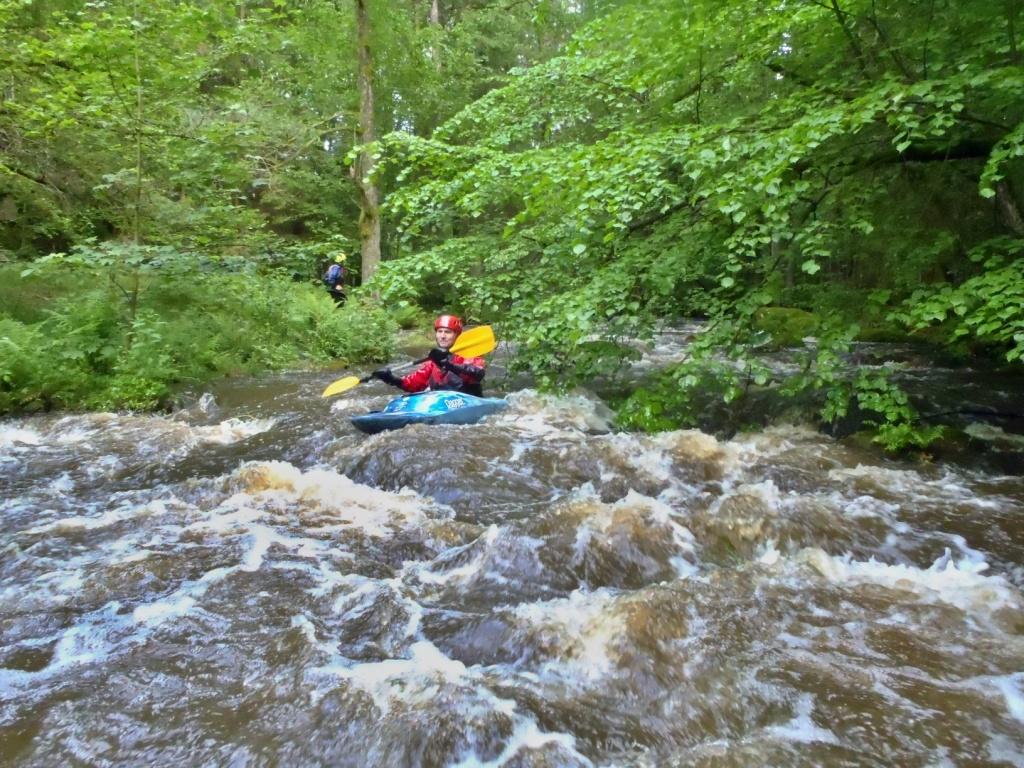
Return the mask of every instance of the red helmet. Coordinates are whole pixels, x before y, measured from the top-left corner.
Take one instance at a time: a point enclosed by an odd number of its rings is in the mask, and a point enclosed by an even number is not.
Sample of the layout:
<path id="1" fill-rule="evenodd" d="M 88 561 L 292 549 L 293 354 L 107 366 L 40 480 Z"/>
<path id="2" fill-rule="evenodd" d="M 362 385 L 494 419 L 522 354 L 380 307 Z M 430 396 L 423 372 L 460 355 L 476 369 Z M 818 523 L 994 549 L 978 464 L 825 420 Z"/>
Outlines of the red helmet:
<path id="1" fill-rule="evenodd" d="M 435 330 L 442 328 L 448 329 L 454 331 L 457 335 L 462 333 L 462 323 L 459 317 L 452 315 L 441 315 L 435 320 L 434 327 Z"/>

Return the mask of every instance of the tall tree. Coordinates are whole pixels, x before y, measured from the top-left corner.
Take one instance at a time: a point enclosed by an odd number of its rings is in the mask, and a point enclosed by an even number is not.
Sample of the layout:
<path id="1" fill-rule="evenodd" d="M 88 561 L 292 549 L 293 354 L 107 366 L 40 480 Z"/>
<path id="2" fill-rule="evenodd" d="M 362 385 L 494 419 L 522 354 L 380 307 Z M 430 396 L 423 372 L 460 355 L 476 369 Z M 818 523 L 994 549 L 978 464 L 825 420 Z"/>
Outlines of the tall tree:
<path id="1" fill-rule="evenodd" d="M 381 257 L 380 193 L 374 176 L 375 166 L 373 143 L 375 139 L 374 68 L 370 45 L 371 35 L 371 22 L 367 7 L 367 0 L 354 0 L 356 9 L 356 39 L 358 70 L 357 78 L 359 95 L 359 133 L 361 146 L 351 170 L 359 192 L 359 234 L 360 238 L 362 278 L 364 282 L 371 279 L 377 271 Z"/>
<path id="2" fill-rule="evenodd" d="M 430 23 L 431 5 L 307 0 L 300 4 L 222 0 L 191 2 L 155 0 L 138 6 L 138 24 L 133 24 L 133 0 L 92 3 L 85 0 L 0 0 L 0 35 L 15 44 L 0 47 L 0 248 L 26 259 L 92 239 L 131 241 L 137 218 L 140 244 L 161 243 L 215 254 L 313 252 L 335 246 L 333 237 L 368 243 L 366 274 L 395 247 L 394 228 L 381 222 L 380 201 L 398 181 L 377 169 L 371 151 L 352 163 L 353 180 L 338 173 L 339 158 L 391 130 L 425 136 L 474 98 L 505 81 L 508 67 L 548 56 L 554 49 L 537 45 L 532 3 L 512 4 L 508 10 L 457 0 L 440 8 L 439 24 Z M 326 40 L 353 39 L 358 49 L 330 44 Z M 135 96 L 144 95 L 141 118 Z"/>

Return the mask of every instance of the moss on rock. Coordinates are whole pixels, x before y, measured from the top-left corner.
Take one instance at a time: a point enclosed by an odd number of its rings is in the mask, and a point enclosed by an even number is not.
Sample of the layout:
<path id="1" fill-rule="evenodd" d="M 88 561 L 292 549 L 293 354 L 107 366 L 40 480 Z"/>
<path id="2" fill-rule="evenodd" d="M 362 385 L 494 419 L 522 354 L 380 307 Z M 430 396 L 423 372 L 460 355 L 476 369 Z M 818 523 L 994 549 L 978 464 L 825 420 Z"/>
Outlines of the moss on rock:
<path id="1" fill-rule="evenodd" d="M 800 346 L 804 338 L 815 333 L 819 325 L 819 318 L 814 314 L 801 309 L 784 307 L 766 307 L 759 310 L 755 315 L 754 320 L 756 328 L 767 333 L 771 338 L 772 345 L 776 347 L 787 347 Z"/>

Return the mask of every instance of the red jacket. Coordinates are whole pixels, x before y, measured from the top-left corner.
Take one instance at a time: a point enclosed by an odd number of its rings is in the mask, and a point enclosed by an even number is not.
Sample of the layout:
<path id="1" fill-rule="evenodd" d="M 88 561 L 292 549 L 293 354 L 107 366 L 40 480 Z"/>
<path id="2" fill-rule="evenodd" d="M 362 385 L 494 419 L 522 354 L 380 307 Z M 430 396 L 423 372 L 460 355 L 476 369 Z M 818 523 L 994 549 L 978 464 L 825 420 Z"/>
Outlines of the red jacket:
<path id="1" fill-rule="evenodd" d="M 452 390 L 465 392 L 469 394 L 480 395 L 485 363 L 484 358 L 466 358 L 453 353 L 448 360 L 453 365 L 462 367 L 464 371 L 459 373 L 445 369 L 428 360 L 423 366 L 401 379 L 401 388 L 408 392 L 419 392 L 425 390 Z"/>

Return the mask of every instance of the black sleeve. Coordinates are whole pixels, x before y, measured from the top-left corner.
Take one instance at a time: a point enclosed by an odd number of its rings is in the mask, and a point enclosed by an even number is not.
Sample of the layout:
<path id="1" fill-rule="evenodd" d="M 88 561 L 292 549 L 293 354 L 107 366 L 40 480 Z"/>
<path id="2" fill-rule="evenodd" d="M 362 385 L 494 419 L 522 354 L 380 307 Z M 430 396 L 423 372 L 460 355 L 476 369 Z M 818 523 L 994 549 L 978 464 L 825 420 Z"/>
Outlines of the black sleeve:
<path id="1" fill-rule="evenodd" d="M 401 378 L 392 373 L 391 369 L 380 369 L 373 372 L 373 377 L 393 386 L 401 386 Z"/>
<path id="2" fill-rule="evenodd" d="M 468 363 L 455 364 L 449 361 L 443 365 L 446 369 L 461 375 L 468 375 L 479 381 L 483 380 L 485 373 L 484 368 Z"/>

